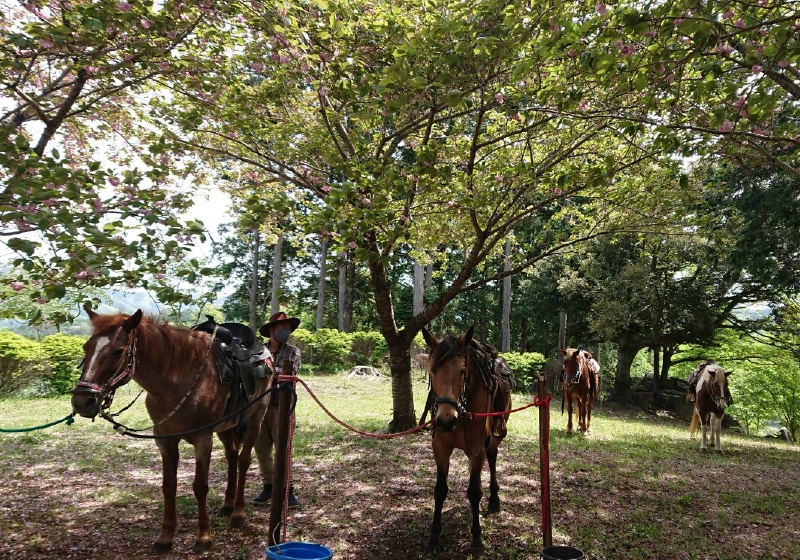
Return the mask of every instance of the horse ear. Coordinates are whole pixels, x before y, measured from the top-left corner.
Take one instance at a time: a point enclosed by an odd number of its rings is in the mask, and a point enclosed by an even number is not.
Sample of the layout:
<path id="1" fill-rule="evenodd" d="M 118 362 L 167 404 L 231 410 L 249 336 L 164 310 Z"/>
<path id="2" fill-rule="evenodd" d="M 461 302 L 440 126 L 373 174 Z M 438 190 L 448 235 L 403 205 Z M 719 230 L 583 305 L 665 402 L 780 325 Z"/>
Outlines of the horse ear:
<path id="1" fill-rule="evenodd" d="M 564 348 L 560 348 L 559 351 L 559 353 L 562 357 L 566 355 L 566 349 Z"/>
<path id="2" fill-rule="evenodd" d="M 462 340 L 464 345 L 467 346 L 469 345 L 472 339 L 474 330 L 474 326 L 470 326 L 466 333 L 463 335 Z"/>
<path id="3" fill-rule="evenodd" d="M 130 332 L 138 326 L 142 318 L 143 314 L 141 309 L 137 309 L 137 311 L 125 320 L 122 325 L 123 329 L 127 332 Z"/>
<path id="4" fill-rule="evenodd" d="M 90 319 L 91 320 L 95 318 L 98 314 L 97 313 L 93 311 L 88 302 L 84 303 L 83 307 Z"/>
<path id="5" fill-rule="evenodd" d="M 428 331 L 424 326 L 421 330 L 424 338 L 429 347 L 432 349 L 439 343 L 435 336 Z"/>

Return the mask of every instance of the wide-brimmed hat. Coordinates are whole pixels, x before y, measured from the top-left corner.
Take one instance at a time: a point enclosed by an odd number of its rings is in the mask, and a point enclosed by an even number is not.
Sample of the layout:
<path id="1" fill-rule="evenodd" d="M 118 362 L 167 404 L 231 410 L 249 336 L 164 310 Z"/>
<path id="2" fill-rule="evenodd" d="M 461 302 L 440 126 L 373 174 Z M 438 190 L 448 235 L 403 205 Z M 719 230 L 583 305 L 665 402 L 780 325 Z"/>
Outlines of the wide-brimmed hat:
<path id="1" fill-rule="evenodd" d="M 292 331 L 296 330 L 300 323 L 300 318 L 289 317 L 283 312 L 279 312 L 272 315 L 265 324 L 260 327 L 259 332 L 262 336 L 269 337 L 269 331 L 276 323 L 283 322 L 288 322 L 290 325 L 290 330 Z"/>

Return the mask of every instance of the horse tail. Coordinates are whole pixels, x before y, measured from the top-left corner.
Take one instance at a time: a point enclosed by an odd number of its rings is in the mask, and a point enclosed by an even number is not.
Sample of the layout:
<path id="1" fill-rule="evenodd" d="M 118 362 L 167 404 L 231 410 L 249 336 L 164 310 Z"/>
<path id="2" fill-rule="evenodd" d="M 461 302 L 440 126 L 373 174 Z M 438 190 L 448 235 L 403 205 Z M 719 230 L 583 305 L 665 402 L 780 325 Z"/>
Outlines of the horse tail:
<path id="1" fill-rule="evenodd" d="M 696 409 L 695 409 L 693 413 L 692 418 L 689 429 L 691 437 L 692 436 L 694 436 L 697 431 L 699 424 L 699 416 Z"/>

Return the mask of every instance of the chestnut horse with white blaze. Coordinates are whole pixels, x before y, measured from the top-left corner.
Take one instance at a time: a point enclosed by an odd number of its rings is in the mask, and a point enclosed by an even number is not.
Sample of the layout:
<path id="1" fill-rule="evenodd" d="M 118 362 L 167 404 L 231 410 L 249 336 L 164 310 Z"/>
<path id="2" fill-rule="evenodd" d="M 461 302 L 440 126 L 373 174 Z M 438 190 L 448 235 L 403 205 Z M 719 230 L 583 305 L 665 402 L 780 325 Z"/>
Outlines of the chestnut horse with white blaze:
<path id="1" fill-rule="evenodd" d="M 566 399 L 568 416 L 567 434 L 573 434 L 573 399 L 577 405 L 579 431 L 586 436 L 591 433 L 590 423 L 594 400 L 598 396 L 599 386 L 599 363 L 593 359 L 591 352 L 584 349 L 567 348 L 559 350 L 562 357 L 562 375 L 561 379 L 563 386 L 562 409 L 563 414 L 564 403 Z"/>
<path id="2" fill-rule="evenodd" d="M 447 481 L 452 453 L 455 448 L 463 450 L 468 458 L 470 475 L 467 493 L 472 512 L 471 549 L 477 554 L 483 549 L 480 521 L 479 507 L 483 494 L 480 477 L 485 459 L 488 463 L 490 476 L 488 513 L 500 512 L 499 487 L 496 470 L 498 447 L 506 435 L 506 424 L 511 406 L 511 391 L 513 376 L 505 361 L 489 346 L 472 339 L 473 329 L 471 328 L 461 337 L 447 336 L 440 340 L 423 328 L 423 335 L 431 350 L 429 361 L 430 398 L 433 426 L 432 448 L 437 470 L 434 514 L 426 550 L 431 551 L 438 547 L 442 526 L 442 509 L 449 490 Z"/>
<path id="3" fill-rule="evenodd" d="M 705 453 L 708 449 L 707 444 L 707 435 L 710 431 L 710 438 L 717 453 L 722 453 L 720 438 L 722 426 L 722 421 L 726 407 L 732 403 L 732 398 L 728 386 L 728 377 L 731 373 L 726 371 L 716 363 L 712 362 L 705 364 L 696 383 L 695 394 L 694 412 L 690 426 L 690 431 L 693 436 L 700 424 L 702 431 L 702 436 L 699 450 Z"/>
<path id="4" fill-rule="evenodd" d="M 198 531 L 194 547 L 196 554 L 208 550 L 212 543 L 207 502 L 209 474 L 214 431 L 223 444 L 228 467 L 227 482 L 221 514 L 230 516 L 231 527 L 242 527 L 245 517 L 245 477 L 251 461 L 251 452 L 270 398 L 251 398 L 252 405 L 240 414 L 225 420 L 226 398 L 231 392 L 231 382 L 223 383 L 211 348 L 212 334 L 158 323 L 137 311 L 133 314 L 100 315 L 85 306 L 93 327 L 93 334 L 84 345 L 85 356 L 81 376 L 73 392 L 72 405 L 74 411 L 84 417 L 108 416 L 107 412 L 116 389 L 133 379 L 147 392 L 145 404 L 153 424 L 153 437 L 162 457 L 162 487 L 164 508 L 161 532 L 153 546 L 153 553 L 165 553 L 172 548 L 177 524 L 176 497 L 180 439 L 194 446 L 195 474 L 192 488 L 198 507 Z M 256 379 L 255 396 L 268 395 L 269 379 Z"/>

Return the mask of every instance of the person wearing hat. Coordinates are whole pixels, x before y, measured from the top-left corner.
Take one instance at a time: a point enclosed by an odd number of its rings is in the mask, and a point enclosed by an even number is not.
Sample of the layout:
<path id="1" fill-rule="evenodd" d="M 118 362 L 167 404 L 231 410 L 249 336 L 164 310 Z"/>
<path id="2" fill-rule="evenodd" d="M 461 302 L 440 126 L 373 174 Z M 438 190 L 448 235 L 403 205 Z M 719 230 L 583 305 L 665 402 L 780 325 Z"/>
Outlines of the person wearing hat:
<path id="1" fill-rule="evenodd" d="M 259 329 L 259 333 L 268 339 L 268 348 L 273 357 L 273 362 L 277 379 L 277 375 L 297 375 L 301 365 L 301 353 L 298 348 L 287 343 L 291 334 L 300 324 L 300 318 L 289 317 L 283 312 L 279 312 L 272 315 L 267 322 Z M 252 500 L 258 503 L 263 503 L 271 499 L 274 464 L 274 444 L 277 437 L 278 419 L 278 412 L 277 399 L 272 399 L 262 422 L 260 433 L 254 445 L 263 484 L 263 491 Z M 296 507 L 299 503 L 294 494 L 294 488 L 290 485 L 288 500 L 289 507 Z M 291 369 L 283 370 L 283 365 L 288 362 Z"/>

